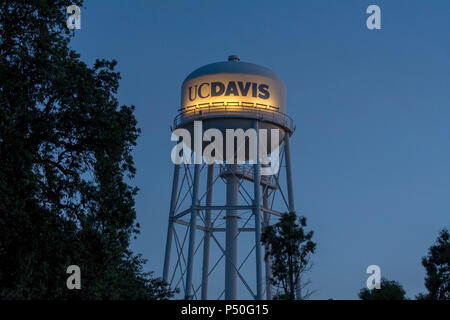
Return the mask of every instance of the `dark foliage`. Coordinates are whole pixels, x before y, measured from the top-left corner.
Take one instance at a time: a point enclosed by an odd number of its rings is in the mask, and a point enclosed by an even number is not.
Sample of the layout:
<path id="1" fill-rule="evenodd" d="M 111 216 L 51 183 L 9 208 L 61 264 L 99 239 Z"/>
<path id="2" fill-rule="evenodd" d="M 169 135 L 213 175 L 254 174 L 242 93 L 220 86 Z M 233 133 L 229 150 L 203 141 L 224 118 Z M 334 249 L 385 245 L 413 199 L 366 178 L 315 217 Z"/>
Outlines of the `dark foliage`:
<path id="1" fill-rule="evenodd" d="M 295 299 L 295 296 L 298 280 L 302 273 L 308 270 L 310 263 L 310 255 L 314 253 L 316 245 L 312 240 L 313 231 L 305 232 L 306 222 L 306 218 L 302 217 L 298 219 L 295 213 L 286 213 L 276 225 L 267 227 L 262 236 L 262 242 L 268 246 L 272 267 L 272 282 L 278 289 L 278 293 L 275 299 L 291 300 Z M 301 298 L 305 298 L 306 294 Z"/>
<path id="2" fill-rule="evenodd" d="M 358 296 L 362 300 L 406 300 L 404 288 L 396 281 L 390 281 L 386 279 L 381 279 L 381 288 L 379 289 L 373 288 L 375 289 L 370 290 L 366 288 L 362 288 Z"/>
<path id="3" fill-rule="evenodd" d="M 429 248 L 427 256 L 422 258 L 422 265 L 426 268 L 425 287 L 427 288 L 428 292 L 424 294 L 420 294 L 416 297 L 419 299 L 432 300 L 450 300 L 450 236 L 447 229 L 443 229 L 440 233 L 434 245 Z"/>
<path id="4" fill-rule="evenodd" d="M 66 9 L 68 4 L 82 5 L 81 1 L 49 0 L 45 1 L 1 0 L 0 5 L 0 299 L 60 299 L 69 298 L 92 299 L 147 299 L 164 298 L 172 295 L 161 281 L 142 271 L 145 260 L 129 251 L 130 239 L 138 233 L 139 226 L 135 221 L 134 197 L 138 190 L 125 182 L 136 174 L 131 152 L 139 133 L 133 113 L 134 107 L 120 106 L 116 98 L 120 76 L 114 69 L 116 61 L 98 60 L 92 68 L 81 61 L 79 55 L 68 46 L 72 33 L 66 27 Z M 68 290 L 65 285 L 67 276 L 66 269 L 71 263 L 81 267 L 81 290 Z"/>

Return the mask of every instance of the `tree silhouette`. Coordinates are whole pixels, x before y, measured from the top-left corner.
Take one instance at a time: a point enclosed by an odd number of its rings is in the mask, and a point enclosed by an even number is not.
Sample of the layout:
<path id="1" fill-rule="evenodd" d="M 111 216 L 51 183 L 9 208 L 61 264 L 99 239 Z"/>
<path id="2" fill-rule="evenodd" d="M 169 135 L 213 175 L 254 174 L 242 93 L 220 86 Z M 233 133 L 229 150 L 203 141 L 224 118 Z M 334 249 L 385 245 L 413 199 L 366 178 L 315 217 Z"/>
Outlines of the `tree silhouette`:
<path id="1" fill-rule="evenodd" d="M 149 273 L 142 272 L 144 261 L 140 255 L 135 255 L 129 250 L 130 238 L 138 234 L 139 226 L 135 221 L 134 197 L 138 189 L 128 185 L 125 180 L 134 177 L 135 169 L 131 152 L 139 134 L 133 107 L 119 105 L 116 95 L 119 85 L 120 74 L 114 71 L 116 61 L 98 60 L 93 67 L 89 67 L 79 59 L 79 55 L 68 46 L 73 33 L 66 28 L 67 1 L 58 0 L 46 1 L 5 0 L 0 2 L 0 244 L 0 299 L 45 299 L 66 298 L 125 299 L 129 298 L 156 299 L 168 297 L 171 293 L 159 279 L 153 279 Z M 73 263 L 81 268 L 81 290 L 67 290 L 66 285 L 66 268 Z M 82 1 L 73 0 L 72 4 L 82 7 Z"/>
<path id="2" fill-rule="evenodd" d="M 285 213 L 278 223 L 272 226 L 268 226 L 262 234 L 262 241 L 269 249 L 266 254 L 270 255 L 272 267 L 272 284 L 278 288 L 279 292 L 275 298 L 291 300 L 295 299 L 295 294 L 299 278 L 301 274 L 310 269 L 310 256 L 315 252 L 316 244 L 312 241 L 313 231 L 305 232 L 306 222 L 306 218 L 301 216 L 298 220 L 295 213 Z M 305 298 L 306 294 L 301 298 Z"/>
<path id="3" fill-rule="evenodd" d="M 381 279 L 381 288 L 379 289 L 373 288 L 375 289 L 362 288 L 358 296 L 362 300 L 406 300 L 405 292 L 402 286 L 398 282 L 394 281 L 390 281 L 386 279 Z"/>
<path id="4" fill-rule="evenodd" d="M 434 300 L 450 300 L 450 236 L 447 229 L 443 229 L 440 233 L 435 243 L 429 248 L 427 256 L 422 258 L 422 265 L 426 268 L 425 286 L 429 292 L 420 294 L 416 297 L 419 299 Z"/>

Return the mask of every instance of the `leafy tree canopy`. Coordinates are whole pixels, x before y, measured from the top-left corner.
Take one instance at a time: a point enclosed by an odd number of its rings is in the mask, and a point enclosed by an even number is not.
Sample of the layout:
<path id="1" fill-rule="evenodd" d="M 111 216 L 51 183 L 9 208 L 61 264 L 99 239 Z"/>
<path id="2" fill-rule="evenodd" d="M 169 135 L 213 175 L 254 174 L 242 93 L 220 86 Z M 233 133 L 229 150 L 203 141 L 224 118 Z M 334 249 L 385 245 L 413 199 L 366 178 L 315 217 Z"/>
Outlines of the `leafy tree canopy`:
<path id="1" fill-rule="evenodd" d="M 291 300 L 295 299 L 297 285 L 303 286 L 298 280 L 303 272 L 307 271 L 310 264 L 310 256 L 315 252 L 316 244 L 312 241 L 313 231 L 305 232 L 306 222 L 306 217 L 297 218 L 296 214 L 292 212 L 284 215 L 277 224 L 266 228 L 262 236 L 262 242 L 269 248 L 267 253 L 271 260 L 272 266 L 272 282 L 279 290 L 276 299 Z"/>
<path id="2" fill-rule="evenodd" d="M 403 289 L 402 285 L 395 281 L 390 281 L 386 279 L 381 279 L 381 288 L 379 289 L 373 288 L 375 289 L 369 290 L 367 287 L 360 290 L 359 297 L 362 300 L 406 300 L 405 293 L 404 289 Z"/>
<path id="3" fill-rule="evenodd" d="M 443 229 L 440 233 L 435 243 L 429 248 L 427 256 L 422 258 L 422 265 L 426 268 L 425 286 L 428 291 L 427 293 L 418 295 L 417 299 L 436 300 L 450 300 L 450 236 L 447 229 Z"/>
<path id="4" fill-rule="evenodd" d="M 139 232 L 139 226 L 135 221 L 134 197 L 138 189 L 125 182 L 134 176 L 135 169 L 131 152 L 139 135 L 133 106 L 120 106 L 116 97 L 120 76 L 115 70 L 116 61 L 99 60 L 90 68 L 68 44 L 73 34 L 66 26 L 68 1 L 56 0 L 38 1 L 4 0 L 0 2 L 0 284 L 0 297 L 8 299 L 41 299 L 72 298 L 119 299 L 136 298 L 145 299 L 164 298 L 171 295 L 162 282 L 143 271 L 144 260 L 130 251 L 130 239 Z M 65 285 L 67 277 L 66 268 L 73 263 L 81 268 L 81 290 L 68 290 Z M 74 0 L 70 3 L 82 7 L 82 1 Z"/>

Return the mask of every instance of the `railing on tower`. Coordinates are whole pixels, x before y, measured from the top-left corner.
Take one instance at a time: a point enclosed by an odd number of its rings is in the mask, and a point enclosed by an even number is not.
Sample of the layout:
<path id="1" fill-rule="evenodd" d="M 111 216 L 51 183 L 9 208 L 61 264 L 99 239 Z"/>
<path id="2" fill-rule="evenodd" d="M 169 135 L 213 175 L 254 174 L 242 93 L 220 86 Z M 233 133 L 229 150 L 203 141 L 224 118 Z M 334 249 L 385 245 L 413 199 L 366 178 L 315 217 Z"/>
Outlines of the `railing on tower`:
<path id="1" fill-rule="evenodd" d="M 230 175 L 234 174 L 240 178 L 243 178 L 250 181 L 254 181 L 254 170 L 253 165 L 242 164 L 237 166 L 237 167 L 233 172 L 229 167 L 225 166 L 219 166 L 219 175 L 222 176 Z M 261 185 L 267 185 L 271 189 L 277 189 L 277 184 L 276 179 L 274 175 L 261 175 L 260 180 Z"/>
<path id="2" fill-rule="evenodd" d="M 174 118 L 174 128 L 177 128 L 182 125 L 193 121 L 217 117 L 239 117 L 256 119 L 277 124 L 285 128 L 290 132 L 293 132 L 294 128 L 293 120 L 287 115 L 278 111 L 278 108 L 273 106 L 258 103 L 244 102 L 213 102 L 189 106 L 178 110 L 180 113 Z"/>

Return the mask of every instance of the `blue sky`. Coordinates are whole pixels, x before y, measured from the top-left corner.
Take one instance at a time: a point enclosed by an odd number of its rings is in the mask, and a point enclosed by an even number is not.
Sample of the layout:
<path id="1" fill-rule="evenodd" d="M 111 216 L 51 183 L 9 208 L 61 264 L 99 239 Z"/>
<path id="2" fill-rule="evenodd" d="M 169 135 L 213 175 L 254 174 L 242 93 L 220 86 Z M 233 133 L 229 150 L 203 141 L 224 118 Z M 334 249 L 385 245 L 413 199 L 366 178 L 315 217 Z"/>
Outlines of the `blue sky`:
<path id="1" fill-rule="evenodd" d="M 367 265 L 379 264 L 383 276 L 401 282 L 410 298 L 423 290 L 424 269 L 419 262 L 442 228 L 450 225 L 450 2 L 417 0 L 291 1 L 118 1 L 87 1 L 82 11 L 82 29 L 77 31 L 72 44 L 85 62 L 92 64 L 96 58 L 116 58 L 122 79 L 118 97 L 121 104 L 136 105 L 136 116 L 142 133 L 134 153 L 137 171 L 133 184 L 141 188 L 136 200 L 137 219 L 141 224 L 141 234 L 132 247 L 150 260 L 146 268 L 161 276 L 172 177 L 170 126 L 179 108 L 181 82 L 190 72 L 205 64 L 225 60 L 229 54 L 239 54 L 242 60 L 263 65 L 277 73 L 286 82 L 288 98 L 288 114 L 294 119 L 297 129 L 291 141 L 296 207 L 299 213 L 306 216 L 318 245 L 310 275 L 316 299 L 355 299 L 360 288 L 365 287 Z M 366 9 L 371 3 L 381 6 L 382 29 L 371 31 L 366 28 Z"/>

